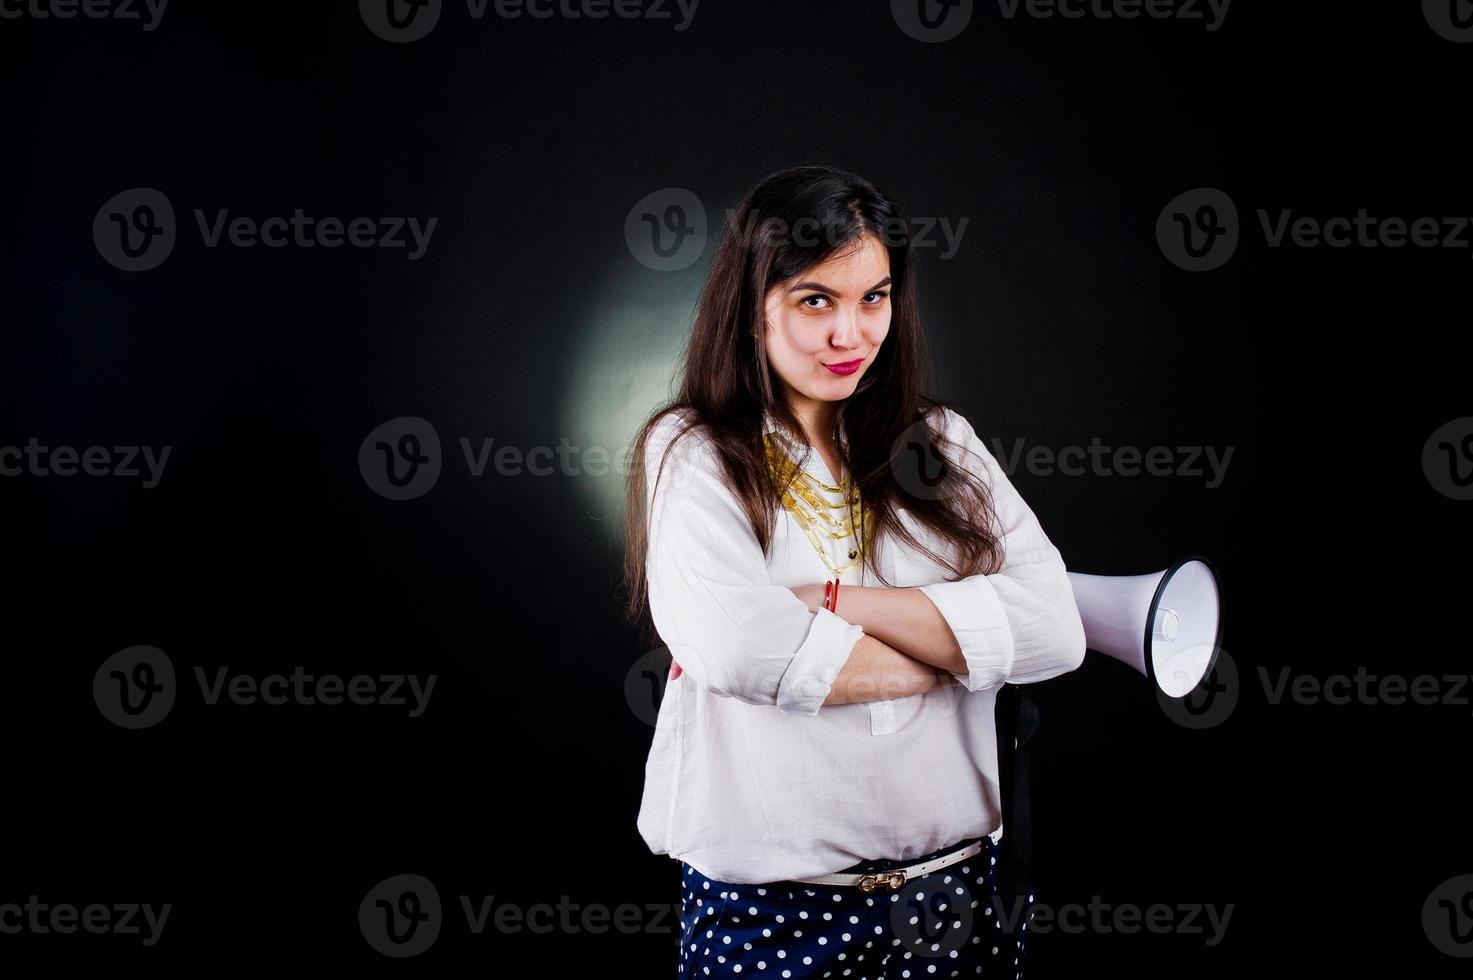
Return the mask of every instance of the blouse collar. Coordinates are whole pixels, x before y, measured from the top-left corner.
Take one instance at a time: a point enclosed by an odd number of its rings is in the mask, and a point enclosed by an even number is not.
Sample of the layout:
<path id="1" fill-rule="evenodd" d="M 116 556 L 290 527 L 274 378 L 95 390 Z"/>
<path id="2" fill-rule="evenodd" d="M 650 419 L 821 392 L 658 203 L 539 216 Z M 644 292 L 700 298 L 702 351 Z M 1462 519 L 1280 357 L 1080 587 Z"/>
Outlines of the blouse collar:
<path id="1" fill-rule="evenodd" d="M 773 412 L 769 411 L 764 411 L 763 430 L 764 435 L 773 431 L 791 442 L 791 437 L 787 434 L 786 430 L 779 426 Z M 841 430 L 839 437 L 842 446 L 843 442 L 843 434 Z"/>
<path id="2" fill-rule="evenodd" d="M 789 457 L 797 463 L 802 470 L 827 483 L 833 482 L 821 455 L 810 446 L 805 443 L 796 442 L 792 436 L 778 424 L 772 412 L 764 412 L 763 435 L 775 434 L 780 445 L 787 449 Z"/>

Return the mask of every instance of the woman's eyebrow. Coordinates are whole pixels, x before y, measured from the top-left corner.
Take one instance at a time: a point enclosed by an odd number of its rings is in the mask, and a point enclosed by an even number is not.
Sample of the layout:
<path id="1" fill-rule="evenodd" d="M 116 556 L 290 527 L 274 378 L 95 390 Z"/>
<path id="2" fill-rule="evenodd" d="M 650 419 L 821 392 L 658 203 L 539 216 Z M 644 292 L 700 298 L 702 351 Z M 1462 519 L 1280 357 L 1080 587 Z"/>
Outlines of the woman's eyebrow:
<path id="1" fill-rule="evenodd" d="M 811 281 L 806 281 L 795 284 L 787 291 L 792 292 L 808 289 L 836 295 L 836 291 L 819 282 Z M 880 289 L 892 283 L 892 277 L 887 276 L 863 293 L 865 294 Z"/>

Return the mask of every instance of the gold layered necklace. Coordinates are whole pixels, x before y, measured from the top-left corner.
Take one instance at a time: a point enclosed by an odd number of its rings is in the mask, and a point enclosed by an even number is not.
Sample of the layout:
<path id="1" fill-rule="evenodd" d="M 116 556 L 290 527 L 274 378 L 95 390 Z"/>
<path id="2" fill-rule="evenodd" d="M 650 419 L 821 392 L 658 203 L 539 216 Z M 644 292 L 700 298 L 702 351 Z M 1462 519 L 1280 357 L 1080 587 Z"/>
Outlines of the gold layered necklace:
<path id="1" fill-rule="evenodd" d="M 859 496 L 858 489 L 847 479 L 836 487 L 804 471 L 785 452 L 775 431 L 764 433 L 768 465 L 775 483 L 782 488 L 781 503 L 793 516 L 828 569 L 837 579 L 843 572 L 862 564 L 868 515 Z M 841 566 L 834 561 L 820 536 L 832 540 L 841 540 L 854 536 L 855 544 L 848 552 L 849 561 Z M 825 493 L 840 495 L 840 501 L 834 504 L 821 495 Z"/>

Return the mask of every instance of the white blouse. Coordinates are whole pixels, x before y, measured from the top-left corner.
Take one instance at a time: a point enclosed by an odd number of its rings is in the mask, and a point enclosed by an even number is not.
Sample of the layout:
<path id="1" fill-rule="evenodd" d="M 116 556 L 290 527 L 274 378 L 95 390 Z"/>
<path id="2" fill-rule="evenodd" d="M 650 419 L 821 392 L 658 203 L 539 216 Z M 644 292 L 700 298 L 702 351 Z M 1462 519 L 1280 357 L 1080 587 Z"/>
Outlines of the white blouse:
<path id="1" fill-rule="evenodd" d="M 651 547 L 646 562 L 652 621 L 683 673 L 667 683 L 646 768 L 637 828 L 652 852 L 678 858 L 714 880 L 752 884 L 832 873 L 869 859 L 910 859 L 983 834 L 1001 835 L 994 703 L 1000 684 L 1039 682 L 1079 667 L 1086 653 L 1083 627 L 1060 554 L 964 416 L 945 408 L 947 434 L 976 454 L 963 460 L 989 484 L 1006 555 L 1001 572 L 945 582 L 947 571 L 892 536 L 881 547 L 881 566 L 894 587 L 920 587 L 952 628 L 969 668 L 954 686 L 884 701 L 831 705 L 822 704 L 863 630 L 824 608 L 813 613 L 788 587 L 821 583 L 832 576 L 793 515 L 779 506 L 770 559 L 764 557 L 745 513 L 723 481 L 721 463 L 700 427 L 680 438 L 656 484 L 656 472 L 678 422 L 669 415 L 653 429 L 645 454 Z M 786 441 L 800 467 L 827 484 L 838 484 L 816 450 Z M 953 557 L 952 548 L 900 510 L 899 519 L 936 551 Z M 854 541 L 820 536 L 838 567 L 846 563 Z M 843 573 L 840 584 L 881 585 L 862 564 Z M 769 416 L 766 431 L 782 434 Z"/>

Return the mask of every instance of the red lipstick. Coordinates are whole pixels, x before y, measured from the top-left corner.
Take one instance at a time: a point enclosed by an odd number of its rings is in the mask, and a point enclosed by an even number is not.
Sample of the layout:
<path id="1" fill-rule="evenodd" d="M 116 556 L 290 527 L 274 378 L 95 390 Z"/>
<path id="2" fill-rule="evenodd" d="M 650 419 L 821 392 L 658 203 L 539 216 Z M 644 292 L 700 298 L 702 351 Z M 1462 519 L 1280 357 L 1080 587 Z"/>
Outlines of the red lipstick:
<path id="1" fill-rule="evenodd" d="M 855 372 L 864 362 L 863 357 L 852 361 L 823 365 L 829 370 L 835 374 L 840 375 L 849 375 Z"/>

